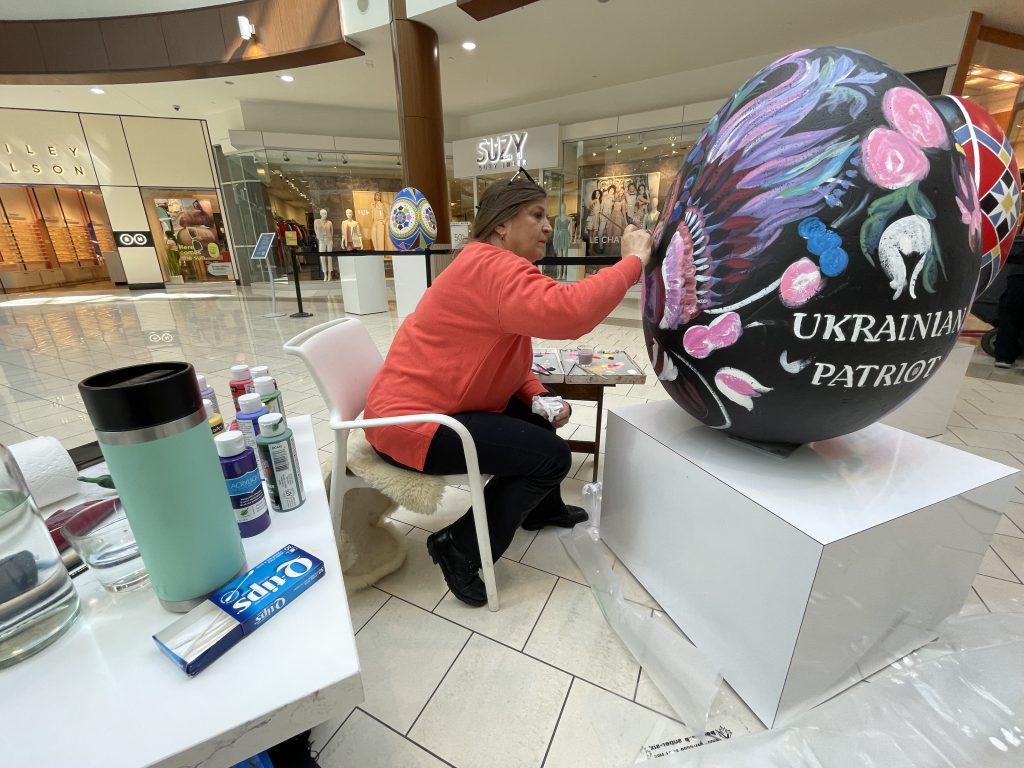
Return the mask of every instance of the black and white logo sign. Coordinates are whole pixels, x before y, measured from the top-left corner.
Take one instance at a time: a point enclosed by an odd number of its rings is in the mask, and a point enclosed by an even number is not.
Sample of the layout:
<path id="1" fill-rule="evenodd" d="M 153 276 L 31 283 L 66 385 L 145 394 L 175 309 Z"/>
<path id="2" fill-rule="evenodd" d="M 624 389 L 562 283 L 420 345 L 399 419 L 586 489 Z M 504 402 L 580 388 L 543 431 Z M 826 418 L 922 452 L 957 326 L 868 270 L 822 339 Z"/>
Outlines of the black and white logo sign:
<path id="1" fill-rule="evenodd" d="M 129 232 L 127 231 L 115 231 L 114 235 L 117 245 L 121 247 L 133 247 L 152 246 L 153 244 L 151 232 L 145 231 Z"/>

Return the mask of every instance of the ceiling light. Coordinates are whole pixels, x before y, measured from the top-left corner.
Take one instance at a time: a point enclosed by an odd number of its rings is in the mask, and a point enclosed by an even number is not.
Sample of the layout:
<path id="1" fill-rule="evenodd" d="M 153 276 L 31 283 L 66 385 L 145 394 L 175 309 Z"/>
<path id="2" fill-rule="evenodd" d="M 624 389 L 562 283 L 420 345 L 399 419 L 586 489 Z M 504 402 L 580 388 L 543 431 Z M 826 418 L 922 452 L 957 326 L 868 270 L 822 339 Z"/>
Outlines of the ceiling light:
<path id="1" fill-rule="evenodd" d="M 462 43 L 462 48 L 467 51 L 471 51 L 476 49 L 476 43 L 470 41 L 466 41 Z"/>
<path id="2" fill-rule="evenodd" d="M 671 142 L 671 146 L 673 147 L 675 146 L 675 142 Z"/>
<path id="3" fill-rule="evenodd" d="M 596 152 L 592 152 L 592 156 L 595 156 L 596 158 Z"/>
<path id="4" fill-rule="evenodd" d="M 90 87 L 90 92 L 97 95 L 102 95 L 105 93 L 104 89 L 97 87 L 92 87 L 91 89 Z"/>
<path id="5" fill-rule="evenodd" d="M 647 146 L 644 146 L 643 149 L 644 150 L 646 151 L 648 149 Z"/>
<path id="6" fill-rule="evenodd" d="M 294 81 L 294 77 L 289 74 L 283 74 L 278 76 L 283 82 L 290 83 Z"/>
<path id="7" fill-rule="evenodd" d="M 1000 80 L 1006 82 L 1014 82 L 1016 78 L 1012 74 L 1006 73 L 1000 73 L 996 78 Z"/>
<path id="8" fill-rule="evenodd" d="M 620 154 L 621 154 L 622 151 L 621 148 L 619 149 L 617 149 L 617 153 Z"/>
<path id="9" fill-rule="evenodd" d="M 261 175 L 265 175 L 266 172 L 264 168 L 260 167 L 259 166 L 256 170 L 257 174 Z"/>

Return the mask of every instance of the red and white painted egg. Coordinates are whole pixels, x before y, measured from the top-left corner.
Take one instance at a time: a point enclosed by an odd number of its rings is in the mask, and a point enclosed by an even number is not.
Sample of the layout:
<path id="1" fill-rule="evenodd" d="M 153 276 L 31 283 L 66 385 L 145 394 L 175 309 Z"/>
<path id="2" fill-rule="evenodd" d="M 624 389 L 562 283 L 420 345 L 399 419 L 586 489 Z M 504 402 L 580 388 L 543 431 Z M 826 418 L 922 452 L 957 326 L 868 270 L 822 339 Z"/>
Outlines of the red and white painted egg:
<path id="1" fill-rule="evenodd" d="M 954 138 L 963 150 L 972 169 L 982 215 L 981 224 L 982 253 L 981 268 L 977 293 L 984 291 L 993 281 L 1006 260 L 1018 228 L 1021 211 L 1021 179 L 1013 148 L 1006 134 L 991 114 L 970 99 L 952 96 L 933 97 L 934 104 L 953 131 Z"/>

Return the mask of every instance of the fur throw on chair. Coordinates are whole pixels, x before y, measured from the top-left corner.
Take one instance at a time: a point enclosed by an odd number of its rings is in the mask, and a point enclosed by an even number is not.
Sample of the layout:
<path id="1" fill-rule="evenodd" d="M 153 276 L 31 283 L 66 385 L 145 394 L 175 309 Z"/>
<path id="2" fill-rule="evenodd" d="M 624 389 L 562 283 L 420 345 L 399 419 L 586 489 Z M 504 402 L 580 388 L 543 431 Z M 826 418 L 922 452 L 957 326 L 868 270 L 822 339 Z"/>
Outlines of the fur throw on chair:
<path id="1" fill-rule="evenodd" d="M 366 483 L 406 509 L 420 514 L 431 515 L 438 509 L 445 486 L 442 476 L 427 475 L 411 470 L 398 468 L 384 461 L 366 440 L 363 430 L 353 430 L 349 434 L 347 452 L 347 463 L 351 472 L 363 479 Z"/>

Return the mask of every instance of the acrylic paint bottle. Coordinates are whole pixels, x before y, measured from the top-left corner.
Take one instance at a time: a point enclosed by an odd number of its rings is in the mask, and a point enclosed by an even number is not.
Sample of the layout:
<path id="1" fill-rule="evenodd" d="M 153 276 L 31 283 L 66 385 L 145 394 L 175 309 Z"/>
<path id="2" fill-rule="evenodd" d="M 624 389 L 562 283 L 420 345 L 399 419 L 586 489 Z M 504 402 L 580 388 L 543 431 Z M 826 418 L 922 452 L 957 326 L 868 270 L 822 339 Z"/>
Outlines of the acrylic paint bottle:
<path id="1" fill-rule="evenodd" d="M 196 376 L 202 398 L 210 400 L 213 406 L 213 411 L 219 414 L 221 412 L 216 394 L 212 386 L 207 383 L 206 376 L 202 374 L 197 374 Z"/>
<path id="2" fill-rule="evenodd" d="M 254 450 L 245 445 L 243 435 L 238 431 L 222 433 L 214 439 L 226 485 L 240 533 L 243 538 L 254 536 L 269 528 L 271 519 Z"/>
<path id="3" fill-rule="evenodd" d="M 254 393 L 242 394 L 239 399 L 240 410 L 236 415 L 238 430 L 242 433 L 246 445 L 256 450 L 256 437 L 260 434 L 259 417 L 267 414 L 268 410 L 263 406 L 260 396 Z"/>
<path id="4" fill-rule="evenodd" d="M 213 403 L 209 399 L 203 398 L 204 411 L 206 416 L 212 433 L 215 436 L 224 432 L 225 430 L 223 419 L 221 415 L 215 411 Z"/>
<path id="5" fill-rule="evenodd" d="M 231 379 L 229 385 L 236 412 L 239 410 L 239 398 L 240 396 L 254 391 L 252 378 L 249 367 L 244 364 L 239 364 L 231 367 L 230 371 L 231 375 Z"/>
<path id="6" fill-rule="evenodd" d="M 269 376 L 254 377 L 255 393 L 260 395 L 263 405 L 267 408 L 269 413 L 279 413 L 286 418 L 283 402 L 283 398 L 282 394 L 276 387 L 274 380 Z"/>
<path id="7" fill-rule="evenodd" d="M 269 367 L 265 365 L 251 366 L 250 372 L 254 382 L 256 378 L 263 376 L 270 376 Z M 277 389 L 278 387 L 276 380 L 271 377 L 273 380 L 274 388 Z"/>
<path id="8" fill-rule="evenodd" d="M 281 414 L 273 413 L 259 417 L 260 434 L 257 438 L 257 448 L 261 464 L 266 478 L 271 507 L 276 511 L 283 512 L 294 510 L 303 504 L 305 500 L 304 488 L 292 431 L 287 427 Z"/>

